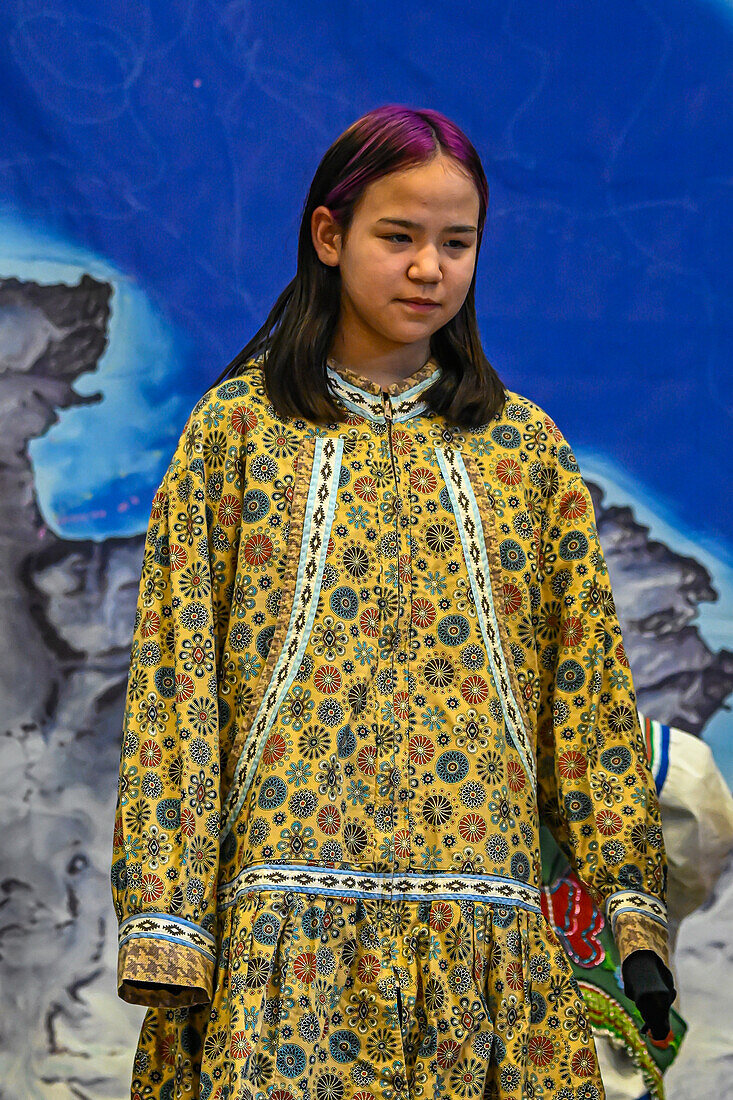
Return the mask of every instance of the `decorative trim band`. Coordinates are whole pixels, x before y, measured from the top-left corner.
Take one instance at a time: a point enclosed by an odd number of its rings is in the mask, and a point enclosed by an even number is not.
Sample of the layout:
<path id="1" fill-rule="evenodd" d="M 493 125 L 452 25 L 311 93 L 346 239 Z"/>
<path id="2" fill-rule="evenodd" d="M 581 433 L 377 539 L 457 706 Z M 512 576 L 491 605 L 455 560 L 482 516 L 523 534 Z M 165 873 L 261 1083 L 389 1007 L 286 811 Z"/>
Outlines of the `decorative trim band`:
<path id="1" fill-rule="evenodd" d="M 438 900 L 475 900 L 541 911 L 539 889 L 522 881 L 489 875 L 455 874 L 437 871 L 427 874 L 419 871 L 379 872 L 352 868 L 339 869 L 316 865 L 290 864 L 263 864 L 246 868 L 235 879 L 221 887 L 218 892 L 218 904 L 221 909 L 228 908 L 250 890 L 269 889 L 345 897 L 417 901 L 426 898 Z"/>
<path id="2" fill-rule="evenodd" d="M 611 924 L 612 931 L 615 937 L 615 927 L 618 916 L 623 913 L 632 912 L 651 918 L 666 928 L 667 924 L 667 913 L 665 905 L 657 898 L 640 891 L 626 890 L 616 892 L 606 899 L 604 906 L 607 918 Z"/>
<path id="3" fill-rule="evenodd" d="M 130 916 L 119 924 L 118 944 L 120 949 L 131 940 L 142 938 L 167 941 L 195 949 L 210 960 L 215 961 L 216 942 L 214 936 L 199 926 L 183 918 L 164 913 L 146 913 Z"/>
<path id="4" fill-rule="evenodd" d="M 663 1094 L 663 1071 L 656 1063 L 637 1024 L 621 1004 L 606 992 L 590 982 L 578 978 L 578 984 L 580 988 L 587 1008 L 590 1021 L 594 1032 L 609 1036 L 615 1046 L 621 1044 L 640 1072 L 646 1086 L 654 1100 L 658 1100 Z"/>
<path id="5" fill-rule="evenodd" d="M 350 383 L 328 365 L 327 372 L 330 384 L 341 402 L 351 411 L 371 421 L 383 423 L 384 419 L 381 395 L 373 394 Z M 403 392 L 391 397 L 393 412 L 393 422 L 402 422 L 420 414 L 428 408 L 428 403 L 422 400 L 420 395 L 435 383 L 442 371 L 438 367 L 431 375 Z"/>
<path id="6" fill-rule="evenodd" d="M 222 812 L 221 841 L 228 835 L 246 797 L 280 706 L 297 672 L 310 636 L 319 597 L 339 483 L 345 437 L 313 436 L 312 441 L 312 462 L 308 481 L 307 461 L 301 466 L 301 453 L 291 515 L 293 526 L 290 533 L 286 569 L 286 588 L 281 601 L 281 609 L 265 667 L 260 676 L 259 687 L 249 712 L 242 723 L 232 753 L 237 762 Z M 306 501 L 299 500 L 304 484 L 308 485 Z"/>
<path id="7" fill-rule="evenodd" d="M 536 788 L 536 773 L 534 757 L 528 732 L 524 725 L 521 709 L 514 694 L 510 669 L 501 642 L 501 632 L 494 605 L 490 566 L 479 506 L 470 476 L 460 452 L 453 448 L 436 446 L 435 451 L 451 501 L 451 505 L 457 522 L 479 621 L 495 684 L 497 688 L 508 733 L 516 749 L 532 788 Z"/>
<path id="8" fill-rule="evenodd" d="M 670 744 L 670 727 L 645 716 L 639 712 L 640 723 L 645 735 L 647 751 L 656 788 L 657 795 L 660 794 L 668 773 Z"/>

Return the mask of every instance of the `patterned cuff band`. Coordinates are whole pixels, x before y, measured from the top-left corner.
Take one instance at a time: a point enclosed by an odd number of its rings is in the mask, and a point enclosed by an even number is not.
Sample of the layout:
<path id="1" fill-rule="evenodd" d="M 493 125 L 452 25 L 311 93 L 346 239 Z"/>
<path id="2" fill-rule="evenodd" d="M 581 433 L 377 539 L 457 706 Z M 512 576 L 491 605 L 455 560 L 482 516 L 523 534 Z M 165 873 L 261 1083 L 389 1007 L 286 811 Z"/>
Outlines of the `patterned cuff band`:
<path id="1" fill-rule="evenodd" d="M 118 963 L 118 994 L 125 1001 L 152 1007 L 203 1004 L 211 999 L 215 958 L 215 941 L 211 934 L 190 922 L 165 914 L 140 914 L 127 919 L 120 925 Z"/>

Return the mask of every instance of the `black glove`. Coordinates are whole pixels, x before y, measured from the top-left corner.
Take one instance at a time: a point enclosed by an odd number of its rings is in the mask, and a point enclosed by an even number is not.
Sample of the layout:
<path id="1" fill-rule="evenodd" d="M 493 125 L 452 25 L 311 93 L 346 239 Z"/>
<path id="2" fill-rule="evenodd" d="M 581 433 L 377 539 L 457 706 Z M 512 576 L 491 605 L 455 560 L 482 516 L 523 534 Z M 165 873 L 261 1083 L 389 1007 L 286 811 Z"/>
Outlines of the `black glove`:
<path id="1" fill-rule="evenodd" d="M 670 1031 L 669 1009 L 676 997 L 676 993 L 672 974 L 658 955 L 651 950 L 633 951 L 622 963 L 622 973 L 625 993 L 635 1004 L 644 1021 L 643 1034 L 650 1030 L 652 1039 L 659 1042 L 667 1038 Z"/>

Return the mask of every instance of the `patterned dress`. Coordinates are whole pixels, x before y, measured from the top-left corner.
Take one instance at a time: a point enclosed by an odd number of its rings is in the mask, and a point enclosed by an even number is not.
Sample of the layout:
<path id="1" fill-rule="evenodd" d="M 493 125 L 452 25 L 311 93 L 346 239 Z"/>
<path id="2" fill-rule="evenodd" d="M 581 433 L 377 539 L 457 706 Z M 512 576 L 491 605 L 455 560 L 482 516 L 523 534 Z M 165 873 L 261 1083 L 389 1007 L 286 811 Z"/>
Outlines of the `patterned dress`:
<path id="1" fill-rule="evenodd" d="M 564 948 L 542 913 L 539 826 L 546 822 L 611 924 L 620 955 L 650 947 L 668 963 L 665 905 L 666 863 L 657 800 L 591 499 L 569 445 L 547 413 L 512 391 L 502 413 L 477 430 L 457 430 L 429 411 L 424 396 L 442 369 L 433 359 L 388 392 L 330 361 L 325 370 L 346 419 L 324 427 L 274 414 L 258 360 L 197 402 L 153 503 L 144 553 L 126 704 L 112 882 L 119 922 L 118 986 L 121 998 L 148 1006 L 134 1063 L 132 1097 L 168 1100 L 438 1100 L 598 1100 L 604 1096 L 588 1016 Z"/>

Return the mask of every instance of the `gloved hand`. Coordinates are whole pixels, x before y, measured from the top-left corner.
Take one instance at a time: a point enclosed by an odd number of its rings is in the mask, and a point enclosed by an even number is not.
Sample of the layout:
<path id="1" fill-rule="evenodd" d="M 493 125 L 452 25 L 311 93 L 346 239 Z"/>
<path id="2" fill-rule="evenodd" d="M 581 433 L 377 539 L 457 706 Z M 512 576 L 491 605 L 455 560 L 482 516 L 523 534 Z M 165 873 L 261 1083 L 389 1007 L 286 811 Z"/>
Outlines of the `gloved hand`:
<path id="1" fill-rule="evenodd" d="M 653 1040 L 660 1042 L 668 1038 L 670 1031 L 669 1009 L 676 997 L 673 976 L 664 963 L 655 952 L 646 949 L 632 952 L 622 963 L 622 973 L 625 993 L 634 1001 L 638 1010 L 644 1021 L 643 1034 L 649 1031 Z"/>

